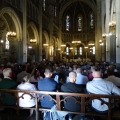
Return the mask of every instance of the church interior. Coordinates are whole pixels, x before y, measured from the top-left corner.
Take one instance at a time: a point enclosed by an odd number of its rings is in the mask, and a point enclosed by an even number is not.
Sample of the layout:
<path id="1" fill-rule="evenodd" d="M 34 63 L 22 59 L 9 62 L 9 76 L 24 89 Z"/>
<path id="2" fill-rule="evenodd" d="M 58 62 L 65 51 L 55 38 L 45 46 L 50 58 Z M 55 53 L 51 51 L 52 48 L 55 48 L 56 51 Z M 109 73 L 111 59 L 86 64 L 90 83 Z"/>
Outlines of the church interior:
<path id="1" fill-rule="evenodd" d="M 33 62 L 38 62 L 43 60 L 58 61 L 102 61 L 113 62 L 119 65 L 120 61 L 119 57 L 120 55 L 120 43 L 119 41 L 120 37 L 119 33 L 120 29 L 119 24 L 120 15 L 119 17 L 120 12 L 119 8 L 120 2 L 119 0 L 2 0 L 0 7 L 0 62 L 3 63 L 12 62 L 10 63 Z"/>

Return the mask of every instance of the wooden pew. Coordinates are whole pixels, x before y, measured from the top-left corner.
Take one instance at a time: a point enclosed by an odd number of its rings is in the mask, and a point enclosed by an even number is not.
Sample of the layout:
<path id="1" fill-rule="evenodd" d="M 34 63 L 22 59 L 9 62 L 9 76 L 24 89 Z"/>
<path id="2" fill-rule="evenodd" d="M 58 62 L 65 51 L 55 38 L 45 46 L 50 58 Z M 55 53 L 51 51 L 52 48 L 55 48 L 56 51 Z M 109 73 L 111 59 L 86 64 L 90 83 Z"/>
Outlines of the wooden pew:
<path id="1" fill-rule="evenodd" d="M 113 105 L 116 106 L 118 106 L 120 102 L 120 96 L 116 95 L 104 95 L 98 94 L 100 95 L 93 94 L 89 94 L 73 93 L 56 92 L 39 91 L 35 91 L 21 90 L 12 90 L 4 89 L 0 89 L 0 108 L 15 108 L 19 114 L 19 109 L 34 109 L 36 112 L 36 120 L 38 120 L 38 111 L 50 111 L 50 109 L 47 109 L 43 108 L 38 104 L 41 104 L 37 101 L 40 99 L 42 99 L 42 97 L 48 95 L 46 96 L 55 95 L 56 97 L 56 99 L 51 98 L 56 102 L 58 112 L 59 111 L 63 111 L 67 113 L 77 114 L 81 114 L 81 113 L 86 115 L 95 116 L 99 116 L 105 119 L 106 120 L 112 120 L 114 118 L 120 118 L 120 110 L 111 109 Z M 73 112 L 71 111 L 66 110 L 61 107 L 61 103 L 66 101 L 67 97 L 73 97 L 73 96 L 79 97 L 82 99 L 79 101 L 76 100 L 77 103 L 78 101 L 81 105 L 81 107 L 80 111 Z M 19 107 L 19 98 L 21 97 L 17 97 L 18 92 L 23 92 L 21 93 L 30 95 L 32 99 L 32 96 L 30 94 L 30 93 L 34 93 L 35 95 L 36 106 L 29 108 L 27 108 Z M 93 110 L 89 111 L 86 110 L 86 106 L 89 104 L 91 104 L 91 102 L 93 99 L 97 99 L 101 100 L 102 104 L 107 104 L 108 108 L 108 114 L 102 114 L 98 113 Z M 5 93 L 13 94 L 11 96 L 11 97 L 15 97 L 16 100 L 16 104 L 15 104 L 11 106 L 6 105 L 2 104 L 2 98 L 3 98 Z M 108 103 L 104 102 L 101 98 L 108 98 L 109 100 L 109 102 Z M 39 93 L 40 94 L 44 95 L 41 97 L 38 97 Z M 114 103 L 111 103 L 111 100 L 114 99 Z M 60 96 L 65 96 L 64 98 L 60 99 L 62 97 Z M 90 98 L 88 99 L 85 98 Z"/>

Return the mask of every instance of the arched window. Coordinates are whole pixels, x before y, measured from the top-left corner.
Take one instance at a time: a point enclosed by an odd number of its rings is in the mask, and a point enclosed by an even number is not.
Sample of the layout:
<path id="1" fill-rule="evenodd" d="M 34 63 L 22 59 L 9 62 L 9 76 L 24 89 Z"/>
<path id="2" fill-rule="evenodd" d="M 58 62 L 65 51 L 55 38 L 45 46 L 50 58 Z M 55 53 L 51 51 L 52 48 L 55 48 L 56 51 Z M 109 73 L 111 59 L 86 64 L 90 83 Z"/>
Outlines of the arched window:
<path id="1" fill-rule="evenodd" d="M 93 46 L 93 54 L 95 54 L 95 46 Z"/>
<path id="2" fill-rule="evenodd" d="M 78 18 L 78 31 L 82 31 L 83 19 L 81 15 L 79 15 Z"/>
<path id="3" fill-rule="evenodd" d="M 68 14 L 66 17 L 66 31 L 70 31 L 70 16 Z"/>
<path id="4" fill-rule="evenodd" d="M 69 47 L 67 45 L 66 50 L 66 55 L 69 55 Z"/>
<path id="5" fill-rule="evenodd" d="M 75 55 L 77 55 L 77 46 L 75 49 Z"/>
<path id="6" fill-rule="evenodd" d="M 93 29 L 94 25 L 94 17 L 92 11 L 90 14 L 90 28 Z"/>
<path id="7" fill-rule="evenodd" d="M 43 9 L 45 12 L 46 8 L 45 10 L 46 5 L 45 4 L 45 0 L 43 0 Z"/>
<path id="8" fill-rule="evenodd" d="M 80 55 L 82 55 L 82 47 L 79 48 Z"/>

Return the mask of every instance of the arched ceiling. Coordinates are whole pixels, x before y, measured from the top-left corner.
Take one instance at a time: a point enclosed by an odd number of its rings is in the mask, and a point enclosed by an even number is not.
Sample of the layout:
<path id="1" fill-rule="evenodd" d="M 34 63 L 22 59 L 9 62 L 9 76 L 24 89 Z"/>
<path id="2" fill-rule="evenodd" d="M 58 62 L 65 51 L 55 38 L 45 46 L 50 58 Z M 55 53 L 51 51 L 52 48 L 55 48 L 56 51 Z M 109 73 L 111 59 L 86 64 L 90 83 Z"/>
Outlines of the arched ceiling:
<path id="1" fill-rule="evenodd" d="M 79 1 L 75 2 L 69 5 L 66 9 L 64 15 L 66 12 L 72 14 L 70 15 L 74 15 L 71 17 L 75 17 L 75 15 L 81 14 L 85 16 L 87 16 L 88 15 L 90 11 L 92 11 L 91 7 L 87 4 L 83 2 Z"/>
<path id="2" fill-rule="evenodd" d="M 62 3 L 69 0 L 57 0 L 60 2 L 58 3 Z M 92 4 L 96 4 L 96 0 L 88 0 L 94 3 Z"/>
<path id="3" fill-rule="evenodd" d="M 57 0 L 57 3 L 59 1 L 59 4 L 61 4 L 61 7 L 69 1 L 70 0 L 61 0 Z M 94 5 L 97 5 L 97 0 L 85 0 L 90 2 Z M 74 0 L 73 1 L 74 3 Z M 78 1 L 79 1 L 80 0 L 78 0 Z"/>

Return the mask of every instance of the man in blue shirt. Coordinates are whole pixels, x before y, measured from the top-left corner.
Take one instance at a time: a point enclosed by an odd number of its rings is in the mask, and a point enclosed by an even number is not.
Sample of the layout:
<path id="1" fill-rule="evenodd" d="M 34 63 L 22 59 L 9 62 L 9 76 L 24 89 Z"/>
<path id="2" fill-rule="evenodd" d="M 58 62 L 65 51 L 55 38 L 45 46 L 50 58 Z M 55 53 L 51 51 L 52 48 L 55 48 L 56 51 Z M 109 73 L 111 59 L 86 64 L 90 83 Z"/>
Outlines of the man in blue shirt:
<path id="1" fill-rule="evenodd" d="M 51 69 L 47 69 L 49 68 L 45 69 L 44 76 L 45 74 L 45 78 L 41 80 L 38 81 L 38 90 L 45 91 L 56 91 L 57 89 L 57 82 L 52 79 L 51 80 L 52 73 Z M 55 103 L 52 99 L 51 101 L 49 96 L 44 96 L 44 99 L 40 99 L 41 106 L 45 108 L 50 108 L 54 106 L 55 104 Z M 41 94 L 40 97 L 42 96 Z"/>

